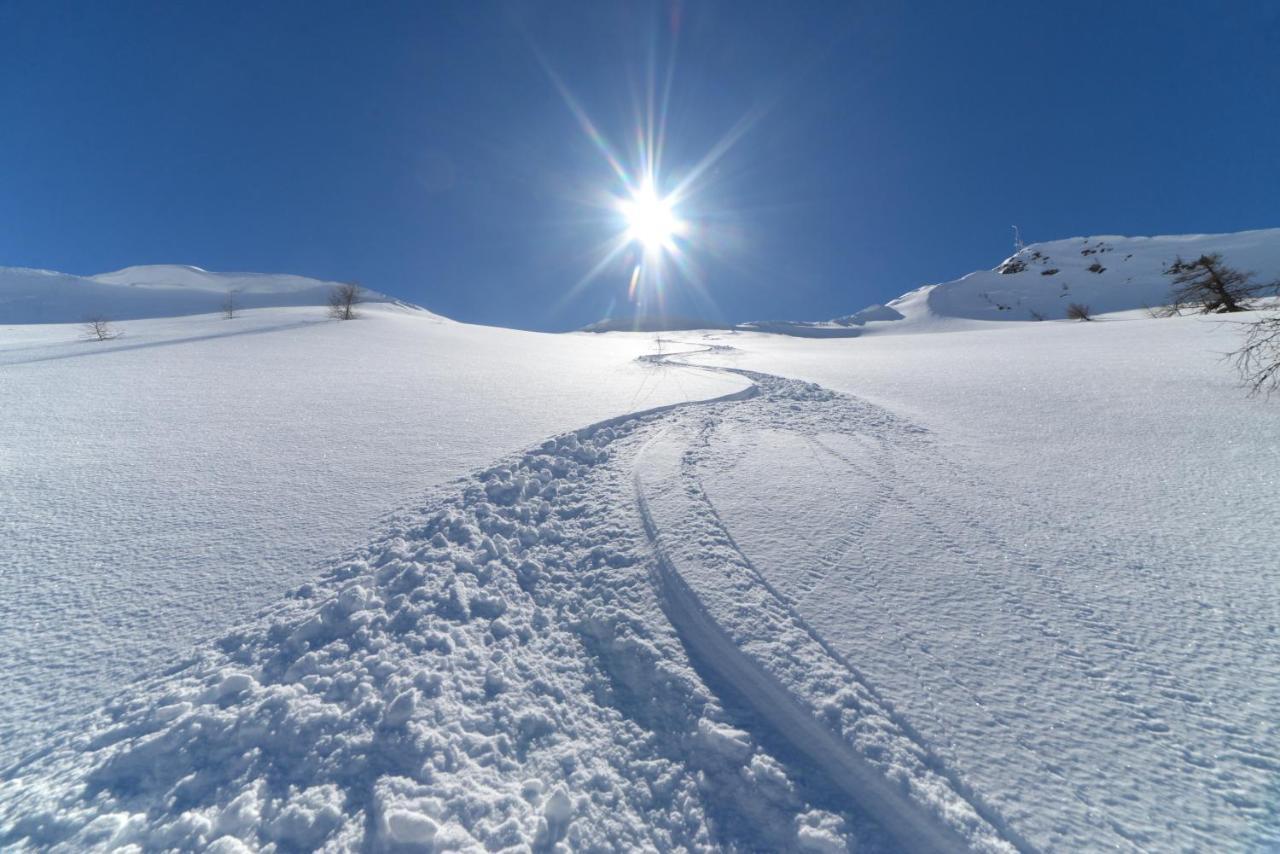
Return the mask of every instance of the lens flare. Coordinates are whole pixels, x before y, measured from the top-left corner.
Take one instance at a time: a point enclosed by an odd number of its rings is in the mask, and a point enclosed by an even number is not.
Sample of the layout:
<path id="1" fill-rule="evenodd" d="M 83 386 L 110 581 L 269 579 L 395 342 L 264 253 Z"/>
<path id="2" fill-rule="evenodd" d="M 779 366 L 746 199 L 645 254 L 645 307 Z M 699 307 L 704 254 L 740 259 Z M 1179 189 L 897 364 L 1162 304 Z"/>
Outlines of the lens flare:
<path id="1" fill-rule="evenodd" d="M 674 211 L 674 199 L 660 197 L 651 183 L 646 182 L 633 192 L 630 198 L 619 201 L 618 207 L 627 225 L 627 238 L 641 245 L 647 255 L 654 256 L 666 251 L 675 251 L 676 247 L 674 240 L 685 232 L 686 228 Z"/>

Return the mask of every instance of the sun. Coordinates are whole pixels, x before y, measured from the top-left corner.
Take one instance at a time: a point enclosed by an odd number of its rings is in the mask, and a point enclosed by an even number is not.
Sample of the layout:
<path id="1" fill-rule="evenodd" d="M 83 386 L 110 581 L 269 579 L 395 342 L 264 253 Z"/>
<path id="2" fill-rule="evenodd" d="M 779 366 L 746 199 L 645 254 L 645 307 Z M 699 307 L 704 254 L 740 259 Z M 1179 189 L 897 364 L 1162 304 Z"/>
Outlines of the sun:
<path id="1" fill-rule="evenodd" d="M 673 198 L 661 197 L 649 181 L 630 192 L 630 198 L 619 202 L 618 207 L 627 224 L 627 238 L 641 245 L 648 255 L 657 255 L 675 249 L 674 239 L 685 231 L 685 225 L 675 213 Z"/>

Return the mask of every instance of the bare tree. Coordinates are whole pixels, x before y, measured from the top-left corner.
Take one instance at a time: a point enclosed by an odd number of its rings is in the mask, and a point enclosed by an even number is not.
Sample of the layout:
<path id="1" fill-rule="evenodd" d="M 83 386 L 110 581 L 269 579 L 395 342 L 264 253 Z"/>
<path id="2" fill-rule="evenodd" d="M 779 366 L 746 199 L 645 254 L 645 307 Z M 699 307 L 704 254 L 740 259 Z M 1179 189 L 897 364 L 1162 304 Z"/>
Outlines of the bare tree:
<path id="1" fill-rule="evenodd" d="M 1091 310 L 1089 306 L 1081 303 L 1070 303 L 1067 307 L 1065 316 L 1069 319 L 1083 321 L 1092 321 Z"/>
<path id="2" fill-rule="evenodd" d="M 1184 261 L 1179 257 L 1165 270 L 1165 274 L 1173 277 L 1173 287 L 1167 314 L 1181 314 L 1184 309 L 1205 313 L 1228 313 L 1248 310 L 1250 300 L 1266 290 L 1276 287 L 1275 283 L 1267 285 L 1251 283 L 1252 273 L 1243 272 L 1223 264 L 1221 253 L 1210 253 L 1190 262 Z"/>
<path id="3" fill-rule="evenodd" d="M 238 306 L 236 301 L 237 289 L 229 289 L 227 292 L 222 304 L 222 311 L 224 319 L 234 319 Z"/>
<path id="4" fill-rule="evenodd" d="M 1245 336 L 1243 345 L 1229 356 L 1232 360 L 1251 396 L 1264 393 L 1268 396 L 1280 388 L 1280 315 L 1273 315 L 1245 324 Z"/>
<path id="5" fill-rule="evenodd" d="M 83 330 L 87 338 L 100 341 L 107 340 L 117 337 L 119 333 L 113 328 L 105 317 L 100 315 L 96 315 L 87 319 L 83 326 Z"/>
<path id="6" fill-rule="evenodd" d="M 354 307 L 364 301 L 363 290 L 359 284 L 353 282 L 336 285 L 331 292 L 328 301 L 330 317 L 341 320 L 349 320 L 358 317 Z"/>

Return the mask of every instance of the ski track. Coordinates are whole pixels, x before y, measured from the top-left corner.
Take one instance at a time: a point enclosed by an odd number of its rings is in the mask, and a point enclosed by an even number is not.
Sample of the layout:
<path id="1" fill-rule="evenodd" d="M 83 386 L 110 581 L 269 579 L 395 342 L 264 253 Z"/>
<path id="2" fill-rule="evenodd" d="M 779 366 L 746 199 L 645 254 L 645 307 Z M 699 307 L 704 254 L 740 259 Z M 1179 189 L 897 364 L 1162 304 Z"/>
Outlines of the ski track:
<path id="1" fill-rule="evenodd" d="M 1280 759 L 1252 748 L 1210 758 L 1197 751 L 1233 726 L 1167 668 L 1145 660 L 1141 641 L 1104 607 L 1088 600 L 948 492 L 984 494 L 993 514 L 1036 514 L 1040 509 L 1009 498 L 937 452 L 925 431 L 871 404 L 794 380 L 734 370 L 754 382 L 747 392 L 615 418 L 559 436 L 439 490 L 414 509 L 393 516 L 385 533 L 180 666 L 131 686 L 110 704 L 0 774 L 0 844 L 17 849 L 364 850 L 987 850 L 1180 847 L 1220 843 L 1221 827 L 1145 825 L 1113 810 L 1106 791 L 1118 782 L 1144 806 L 1166 788 L 1124 778 L 1123 755 L 1085 780 L 1058 760 L 1061 743 L 1021 724 L 1054 716 L 1068 730 L 1099 725 L 1089 711 L 1063 707 L 1049 691 L 1003 703 L 998 664 L 957 653 L 967 641 L 983 652 L 982 626 L 939 612 L 957 640 L 936 651 L 897 613 L 896 588 L 884 587 L 885 527 L 916 526 L 965 567 L 966 597 L 995 606 L 993 616 L 1057 650 L 1045 679 L 1086 681 L 1136 709 L 1134 736 L 1174 774 L 1198 784 L 1205 763 L 1219 765 L 1214 794 L 1254 817 L 1266 811 L 1243 783 L 1280 770 Z M 860 510 L 813 503 L 826 531 L 812 562 L 783 567 L 754 564 L 719 510 L 706 477 L 751 459 L 751 436 L 766 428 L 804 448 L 815 466 L 862 488 Z M 857 592 L 897 646 L 898 686 L 910 681 L 925 702 L 900 709 L 859 661 L 857 644 L 829 639 L 819 605 L 831 588 Z M 1009 747 L 993 761 L 1027 800 L 985 794 L 993 773 L 976 753 L 998 732 Z M 644 358 L 669 370 L 708 369 L 677 361 L 699 349 Z M 1194 611 L 1195 592 L 1169 590 Z M 1036 789 L 1059 801 L 1047 816 Z M 973 711 L 962 720 L 948 713 L 957 703 Z"/>

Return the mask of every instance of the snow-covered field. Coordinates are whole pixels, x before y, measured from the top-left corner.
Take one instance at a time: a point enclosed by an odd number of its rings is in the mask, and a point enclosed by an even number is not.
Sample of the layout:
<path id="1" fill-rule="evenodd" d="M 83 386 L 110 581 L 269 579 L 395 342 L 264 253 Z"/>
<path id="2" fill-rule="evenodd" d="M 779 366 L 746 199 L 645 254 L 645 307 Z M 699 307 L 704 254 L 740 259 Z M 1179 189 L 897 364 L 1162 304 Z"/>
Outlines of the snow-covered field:
<path id="1" fill-rule="evenodd" d="M 78 325 L 0 326 L 0 566 L 0 598 L 7 616 L 0 624 L 0 666 L 7 678 L 0 700 L 0 764 L 36 747 L 36 737 L 97 706 L 129 679 L 188 657 L 196 642 L 216 635 L 317 572 L 317 563 L 368 538 L 384 515 L 420 499 L 434 486 L 555 433 L 640 409 L 731 392 L 744 383 L 722 375 L 689 374 L 633 361 L 650 342 L 535 334 L 452 323 L 423 312 L 370 305 L 357 322 L 330 322 L 319 307 L 255 309 L 230 320 L 214 315 L 120 322 L 121 338 L 85 341 Z"/>
<path id="2" fill-rule="evenodd" d="M 11 665 L 32 682 L 22 721 L 69 721 L 52 735 L 25 729 L 34 752 L 0 772 L 0 843 L 25 848 L 476 850 L 1265 850 L 1280 847 L 1280 570 L 1275 559 L 1280 413 L 1274 400 L 1247 399 L 1220 354 L 1235 347 L 1237 329 L 1219 317 L 1150 318 L 1129 309 L 1163 293 L 1163 254 L 1221 250 L 1229 263 L 1280 273 L 1275 231 L 1213 238 L 1093 241 L 1146 270 L 1085 298 L 1117 310 L 1093 323 L 1035 322 L 980 305 L 1000 283 L 1010 304 L 1035 307 L 1073 252 L 1085 276 L 1104 277 L 1074 240 L 1027 247 L 1028 264 L 1053 257 L 1057 274 L 987 272 L 914 292 L 848 324 L 860 337 L 828 340 L 718 331 L 653 335 L 544 336 L 465 326 L 388 303 L 357 323 L 318 322 L 314 309 L 269 308 L 229 322 L 215 317 L 144 321 L 115 342 L 55 341 L 72 327 L 2 327 L 0 395 L 17 402 L 17 454 L 5 447 L 4 542 L 26 572 L 0 594 L 22 619 L 4 623 L 6 652 L 54 661 Z M 623 413 L 696 398 L 719 398 L 589 426 Z M 96 677 L 112 649 L 131 659 Z"/>

